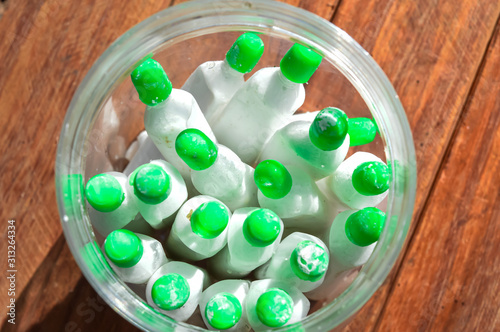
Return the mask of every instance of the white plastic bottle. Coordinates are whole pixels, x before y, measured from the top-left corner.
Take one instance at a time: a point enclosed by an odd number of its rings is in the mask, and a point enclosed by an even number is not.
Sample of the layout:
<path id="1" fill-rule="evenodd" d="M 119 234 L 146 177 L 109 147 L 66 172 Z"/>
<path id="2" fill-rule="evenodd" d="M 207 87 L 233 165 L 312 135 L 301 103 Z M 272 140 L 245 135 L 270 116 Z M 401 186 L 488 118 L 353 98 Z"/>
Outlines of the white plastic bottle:
<path id="1" fill-rule="evenodd" d="M 162 229 L 169 225 L 173 222 L 175 213 L 187 199 L 188 195 L 186 187 L 182 177 L 178 171 L 171 165 L 163 160 L 154 160 L 149 163 L 141 166 L 134 171 L 129 177 L 129 185 L 134 195 L 135 200 L 141 214 L 146 221 L 155 229 Z"/>
<path id="2" fill-rule="evenodd" d="M 385 223 L 385 213 L 376 208 L 370 207 L 360 210 L 347 210 L 340 213 L 336 216 L 331 226 L 329 233 L 328 245 L 330 253 L 330 262 L 323 285 L 305 295 L 309 298 L 315 299 L 329 298 L 330 292 L 336 288 L 336 283 L 342 282 L 340 275 L 344 272 L 360 266 L 364 265 L 371 255 L 374 249 L 382 231 Z"/>
<path id="3" fill-rule="evenodd" d="M 166 243 L 167 251 L 175 256 L 194 261 L 205 259 L 213 256 L 221 250 L 227 243 L 227 230 L 231 214 L 227 206 L 213 197 L 200 195 L 192 198 L 182 205 L 177 214 Z"/>
<path id="4" fill-rule="evenodd" d="M 117 172 L 109 172 L 96 175 L 88 181 L 85 190 L 86 199 L 89 204 L 88 209 L 89 216 L 92 224 L 99 234 L 105 237 L 114 230 L 122 228 L 131 222 L 139 212 L 137 204 L 133 198 L 133 194 L 129 189 L 127 178 L 124 174 Z"/>
<path id="5" fill-rule="evenodd" d="M 172 318 L 179 322 L 183 322 L 191 317 L 198 305 L 202 292 L 208 285 L 209 281 L 207 273 L 202 269 L 183 262 L 171 261 L 160 267 L 149 280 L 146 287 L 146 296 L 148 304 L 167 316 Z"/>
<path id="6" fill-rule="evenodd" d="M 239 157 L 232 151 L 223 145 L 216 144 L 207 137 L 204 133 L 197 129 L 186 129 L 180 133 L 175 142 L 177 152 L 181 159 L 192 169 L 191 176 L 192 182 L 195 188 L 202 194 L 211 196 L 220 200 L 224 203 L 233 211 L 239 208 L 249 206 L 255 206 L 258 204 L 257 197 L 257 188 L 253 179 L 254 169 L 241 161 Z"/>
<path id="7" fill-rule="evenodd" d="M 321 182 L 320 187 L 334 200 L 348 208 L 353 209 L 362 209 L 366 207 L 373 207 L 379 204 L 387 196 L 390 179 L 390 171 L 387 165 L 381 159 L 370 153 L 364 152 L 357 152 L 343 162 L 333 174 Z"/>
<path id="8" fill-rule="evenodd" d="M 148 222 L 145 221 L 145 220 L 139 212 L 136 216 L 132 221 L 122 228 L 123 229 L 129 230 L 135 233 L 137 233 L 145 235 L 152 237 L 154 237 L 155 233 L 155 231 Z"/>
<path id="9" fill-rule="evenodd" d="M 306 316 L 310 308 L 310 302 L 298 289 L 284 282 L 270 279 L 252 281 L 245 303 L 246 310 L 248 319 L 251 326 L 255 331 L 266 330 L 292 324 L 298 322 Z"/>
<path id="10" fill-rule="evenodd" d="M 329 263 L 329 255 L 327 246 L 318 238 L 309 234 L 299 232 L 295 232 L 286 237 L 279 245 L 271 260 L 256 270 L 256 277 L 259 279 L 267 279 L 280 280 L 294 286 L 302 292 L 310 291 L 320 286 L 323 282 Z"/>
<path id="11" fill-rule="evenodd" d="M 140 64 L 131 74 L 131 78 L 134 85 L 139 94 L 140 100 L 147 105 L 144 118 L 144 122 L 145 128 L 149 136 L 163 156 L 165 160 L 172 164 L 182 175 L 189 189 L 191 188 L 190 169 L 178 156 L 175 150 L 175 140 L 178 134 L 183 130 L 189 128 L 196 128 L 201 130 L 213 140 L 216 141 L 215 137 L 210 127 L 193 96 L 187 91 L 176 89 L 172 89 L 172 85 L 160 64 L 156 61 L 152 59 L 148 59 Z"/>
<path id="12" fill-rule="evenodd" d="M 280 68 L 263 68 L 253 75 L 236 93 L 224 109 L 220 118 L 212 126 L 215 134 L 221 143 L 231 149 L 240 157 L 242 161 L 250 165 L 255 163 L 264 145 L 274 132 L 287 123 L 294 112 L 303 104 L 305 97 L 305 91 L 302 83 L 307 82 L 321 62 L 322 58 L 316 52 L 296 43 L 286 54 L 280 63 Z"/>
<path id="13" fill-rule="evenodd" d="M 231 219 L 228 231 L 228 245 L 223 249 L 209 261 L 210 267 L 214 274 L 221 279 L 226 278 L 239 278 L 247 275 L 256 268 L 268 261 L 275 251 L 281 239 L 283 231 L 283 223 L 279 217 L 273 211 L 266 209 L 253 208 L 242 208 L 235 211 Z"/>
<path id="14" fill-rule="evenodd" d="M 211 330 L 236 331 L 249 331 L 250 327 L 247 322 L 245 309 L 244 307 L 245 299 L 249 289 L 250 283 L 248 280 L 222 280 L 208 287 L 202 294 L 199 305 L 202 318 L 207 328 Z"/>
<path id="15" fill-rule="evenodd" d="M 311 176 L 314 181 L 325 177 L 333 173 L 344 159 L 347 154 L 349 148 L 348 119 L 344 112 L 335 108 L 325 108 L 311 121 L 294 121 L 290 123 L 276 132 L 264 147 L 259 159 L 260 161 L 270 159 L 276 160 L 286 166 L 291 165 L 299 167 Z"/>
<path id="16" fill-rule="evenodd" d="M 294 166 L 290 166 L 286 167 L 277 161 L 273 160 L 264 160 L 256 167 L 254 177 L 256 184 L 259 189 L 258 198 L 261 207 L 272 210 L 282 218 L 287 230 L 302 231 L 316 235 L 328 228 L 327 219 L 330 207 L 326 202 L 326 198 L 317 187 L 313 179 L 301 169 Z"/>
<path id="17" fill-rule="evenodd" d="M 148 163 L 152 160 L 164 159 L 163 155 L 160 152 L 153 142 L 149 137 L 146 131 L 144 129 L 138 136 L 136 140 L 130 146 L 125 155 L 125 156 L 129 161 L 123 172 L 127 176 L 131 174 L 135 169 L 144 164 Z"/>
<path id="18" fill-rule="evenodd" d="M 107 236 L 103 246 L 103 251 L 108 262 L 117 275 L 125 282 L 135 284 L 145 284 L 157 269 L 168 262 L 166 255 L 160 242 L 148 236 L 134 233 L 128 230 L 116 230 Z"/>
<path id="19" fill-rule="evenodd" d="M 198 103 L 208 122 L 211 123 L 219 117 L 222 110 L 227 104 L 234 94 L 244 84 L 244 74 L 251 72 L 263 54 L 264 49 L 264 45 L 262 41 L 256 34 L 250 33 L 245 33 L 238 38 L 227 53 L 224 61 L 211 61 L 201 64 L 190 76 L 184 84 L 182 89 L 191 93 Z"/>

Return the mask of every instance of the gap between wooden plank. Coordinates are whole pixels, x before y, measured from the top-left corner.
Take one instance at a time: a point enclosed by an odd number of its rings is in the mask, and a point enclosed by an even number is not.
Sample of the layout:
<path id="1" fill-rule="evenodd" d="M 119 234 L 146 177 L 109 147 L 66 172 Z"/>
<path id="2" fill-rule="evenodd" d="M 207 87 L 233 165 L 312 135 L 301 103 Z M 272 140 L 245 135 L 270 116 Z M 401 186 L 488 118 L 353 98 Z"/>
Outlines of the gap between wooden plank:
<path id="1" fill-rule="evenodd" d="M 330 21 L 333 25 L 333 20 L 334 20 L 336 13 L 337 15 L 338 10 L 342 3 L 342 0 L 338 0 L 337 4 L 338 5 L 334 6 L 333 12 L 329 20 L 329 23 Z"/>
<path id="2" fill-rule="evenodd" d="M 392 267 L 395 271 L 394 279 L 390 285 L 381 310 L 374 327 L 372 331 L 378 331 L 381 323 L 381 320 L 386 310 L 386 306 L 392 294 L 403 263 L 404 262 L 409 251 L 409 248 L 412 243 L 415 236 L 419 230 L 422 223 L 422 219 L 430 203 L 429 201 L 436 189 L 436 185 L 439 180 L 441 173 L 451 151 L 462 121 L 464 114 L 470 105 L 475 92 L 479 83 L 480 78 L 484 70 L 487 57 L 492 46 L 492 42 L 500 30 L 500 14 L 499 14 L 496 21 L 495 26 L 490 36 L 480 62 L 479 66 L 467 95 L 466 99 L 455 124 L 447 146 L 440 162 L 428 193 L 424 200 L 420 214 L 413 220 L 416 220 L 416 224 L 414 230 L 407 240 L 407 244 L 404 248 L 404 252 L 400 258 L 398 266 Z"/>

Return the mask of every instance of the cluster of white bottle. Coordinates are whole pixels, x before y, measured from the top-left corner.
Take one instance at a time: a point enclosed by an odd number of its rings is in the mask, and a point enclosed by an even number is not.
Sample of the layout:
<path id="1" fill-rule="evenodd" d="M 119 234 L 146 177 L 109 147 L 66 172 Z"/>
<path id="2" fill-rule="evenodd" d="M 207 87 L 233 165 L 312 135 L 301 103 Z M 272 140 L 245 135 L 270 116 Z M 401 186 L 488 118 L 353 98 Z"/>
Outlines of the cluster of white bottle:
<path id="1" fill-rule="evenodd" d="M 374 121 L 365 118 L 349 119 L 342 110 L 330 107 L 312 113 L 293 115 L 305 101 L 304 86 L 323 60 L 315 51 L 298 44 L 293 45 L 277 67 L 260 69 L 245 82 L 243 75 L 253 70 L 263 53 L 264 46 L 257 34 L 245 33 L 237 39 L 222 61 L 210 61 L 199 66 L 180 89 L 174 89 L 161 65 L 153 59 L 144 60 L 130 75 L 142 102 L 147 105 L 144 118 L 145 129 L 126 153 L 129 163 L 123 173 L 111 172 L 96 175 L 88 181 L 85 190 L 90 218 L 97 232 L 105 237 L 103 252 L 111 267 L 124 282 L 142 287 L 148 304 L 160 312 L 178 321 L 188 321 L 198 307 L 204 324 L 211 330 L 244 331 L 270 329 L 298 322 L 308 314 L 311 299 L 321 299 L 327 296 L 341 273 L 363 265 L 372 253 L 384 226 L 385 214 L 375 207 L 387 196 L 391 170 L 378 158 L 370 153 L 358 152 L 346 159 L 349 147 L 372 142 L 376 132 Z M 152 237 L 132 231 L 141 220 L 154 229 Z M 206 270 L 193 264 L 206 259 Z M 221 280 L 210 286 L 211 276 Z M 257 279 L 253 281 L 240 279 L 246 277 Z"/>

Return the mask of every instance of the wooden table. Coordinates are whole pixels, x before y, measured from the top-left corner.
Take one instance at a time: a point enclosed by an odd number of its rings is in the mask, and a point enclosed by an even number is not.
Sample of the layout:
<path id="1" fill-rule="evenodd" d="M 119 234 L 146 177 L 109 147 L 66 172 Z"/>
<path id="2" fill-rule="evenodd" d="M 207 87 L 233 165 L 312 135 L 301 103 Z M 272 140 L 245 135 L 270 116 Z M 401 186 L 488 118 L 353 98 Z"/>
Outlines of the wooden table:
<path id="1" fill-rule="evenodd" d="M 286 0 L 291 4 L 312 11 L 342 28 L 361 44 L 381 66 L 398 92 L 412 128 L 418 163 L 418 186 L 414 217 L 404 252 L 383 286 L 343 330 L 348 331 L 449 331 L 500 331 L 500 94 L 500 0 Z M 55 152 L 63 117 L 76 88 L 98 56 L 124 31 L 156 12 L 178 2 L 169 0 L 89 0 L 75 1 L 53 0 L 1 0 L 0 5 L 0 135 L 1 139 L 0 168 L 0 196 L 3 237 L 0 243 L 3 271 L 7 271 L 7 221 L 16 220 L 16 326 L 5 322 L 9 302 L 7 278 L 0 279 L 0 303 L 3 331 L 131 331 L 135 329 L 100 300 L 81 274 L 66 245 L 55 204 L 54 169 Z"/>

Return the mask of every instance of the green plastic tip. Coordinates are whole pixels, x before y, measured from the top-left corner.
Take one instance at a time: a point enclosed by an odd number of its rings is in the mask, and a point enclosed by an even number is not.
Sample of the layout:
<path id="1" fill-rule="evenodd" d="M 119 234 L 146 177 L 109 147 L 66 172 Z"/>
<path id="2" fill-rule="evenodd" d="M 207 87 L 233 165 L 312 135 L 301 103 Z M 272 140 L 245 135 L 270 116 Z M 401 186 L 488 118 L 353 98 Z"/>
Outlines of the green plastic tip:
<path id="1" fill-rule="evenodd" d="M 186 129 L 179 134 L 176 139 L 175 146 L 176 151 L 180 158 L 192 169 L 196 171 L 204 170 L 212 166 L 216 161 L 218 152 L 217 145 L 206 135 L 198 129 L 190 128 L 191 129 Z"/>
<path id="2" fill-rule="evenodd" d="M 256 306 L 256 312 L 259 319 L 263 324 L 269 327 L 278 327 L 282 326 L 288 322 L 292 316 L 293 312 L 293 301 L 289 294 L 283 290 L 278 288 L 271 288 L 262 294 L 257 301 Z"/>
<path id="3" fill-rule="evenodd" d="M 143 246 L 138 236 L 129 230 L 120 229 L 114 231 L 107 236 L 104 245 L 104 249 L 107 257 L 117 266 L 121 268 L 129 268 L 137 264 L 143 254 Z"/>
<path id="4" fill-rule="evenodd" d="M 253 69 L 260 59 L 264 51 L 264 45 L 261 39 L 255 33 L 245 33 L 238 38 L 226 54 L 226 60 L 231 67 L 241 73 L 247 73 L 253 70 Z"/>
<path id="5" fill-rule="evenodd" d="M 281 228 L 280 220 L 277 214 L 268 209 L 257 209 L 248 215 L 245 220 L 243 226 L 243 233 L 246 240 L 252 245 L 256 247 L 265 247 L 273 243 L 280 234 Z"/>
<path id="6" fill-rule="evenodd" d="M 367 246 L 379 240 L 379 238 L 385 223 L 385 213 L 378 209 L 373 207 L 368 207 L 351 214 L 346 221 L 345 230 L 347 238 L 354 244 L 362 247 Z"/>
<path id="7" fill-rule="evenodd" d="M 229 216 L 228 211 L 224 205 L 215 201 L 210 201 L 202 204 L 193 212 L 190 219 L 192 231 L 196 234 L 205 239 L 212 239 L 220 235 L 227 227 L 229 220 Z"/>
<path id="8" fill-rule="evenodd" d="M 170 177 L 166 171 L 158 165 L 152 164 L 146 164 L 139 167 L 135 174 L 133 182 L 134 192 L 137 197 L 143 202 L 152 205 L 161 203 L 171 194 L 172 189 Z"/>
<path id="9" fill-rule="evenodd" d="M 211 298 L 206 305 L 205 310 L 205 316 L 210 325 L 217 330 L 226 330 L 236 325 L 240 320 L 242 313 L 242 307 L 240 301 L 232 294 L 223 292 L 216 295 Z"/>
<path id="10" fill-rule="evenodd" d="M 312 143 L 318 148 L 324 151 L 332 151 L 338 149 L 343 143 L 348 132 L 348 119 L 345 113 L 338 108 L 328 107 L 319 112 L 312 123 L 309 130 L 309 136 Z"/>
<path id="11" fill-rule="evenodd" d="M 367 196 L 372 196 L 381 194 L 388 190 L 390 177 L 390 170 L 388 166 L 381 162 L 375 161 L 361 163 L 354 171 L 352 177 L 352 184 L 356 191 L 362 195 Z"/>
<path id="12" fill-rule="evenodd" d="M 375 139 L 377 131 L 377 127 L 372 119 L 360 117 L 361 118 L 350 118 L 348 121 L 348 133 L 350 137 L 350 146 L 358 146 L 370 143 Z"/>
<path id="13" fill-rule="evenodd" d="M 167 310 L 173 310 L 178 309 L 186 303 L 190 295 L 190 288 L 188 282 L 181 274 L 171 273 L 162 276 L 156 280 L 152 287 L 151 294 L 153 301 L 160 309 Z"/>
<path id="14" fill-rule="evenodd" d="M 319 245 L 311 241 L 306 240 L 299 243 L 291 254 L 290 261 L 292 270 L 296 276 L 302 280 L 313 282 L 320 280 L 326 272 L 329 262 L 329 256 L 326 250 Z"/>
<path id="15" fill-rule="evenodd" d="M 139 95 L 139 99 L 145 104 L 149 106 L 154 106 L 166 100 L 172 92 L 172 84 L 161 65 L 156 61 L 152 59 L 147 59 L 138 66 L 131 74 L 131 79 Z"/>
<path id="16" fill-rule="evenodd" d="M 116 178 L 108 174 L 98 174 L 91 178 L 87 183 L 85 191 L 85 195 L 90 205 L 96 210 L 102 212 L 110 212 L 116 210 L 122 203 L 125 198 L 125 195 L 120 184 Z"/>
<path id="17" fill-rule="evenodd" d="M 319 66 L 322 60 L 322 57 L 314 51 L 306 47 L 299 44 L 294 44 L 288 51 L 280 62 L 281 71 L 286 78 L 291 81 L 297 83 L 306 83 L 314 73 Z"/>
<path id="18" fill-rule="evenodd" d="M 285 197 L 290 191 L 292 187 L 292 177 L 286 168 L 279 162 L 275 160 L 264 160 L 256 166 L 254 174 L 254 180 L 257 186 L 264 196 L 271 199 L 279 199 Z"/>

